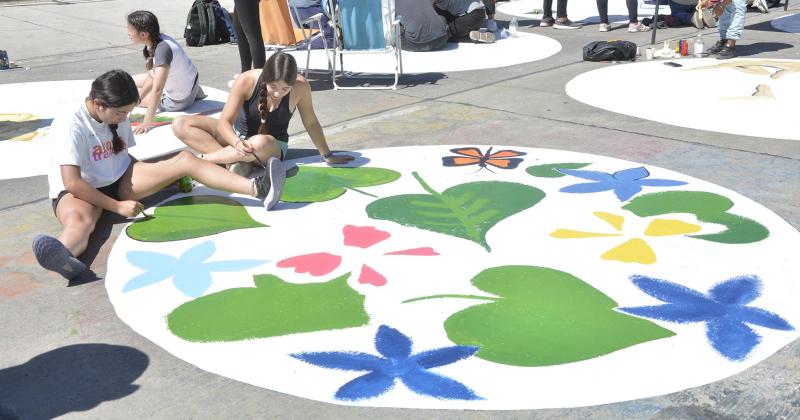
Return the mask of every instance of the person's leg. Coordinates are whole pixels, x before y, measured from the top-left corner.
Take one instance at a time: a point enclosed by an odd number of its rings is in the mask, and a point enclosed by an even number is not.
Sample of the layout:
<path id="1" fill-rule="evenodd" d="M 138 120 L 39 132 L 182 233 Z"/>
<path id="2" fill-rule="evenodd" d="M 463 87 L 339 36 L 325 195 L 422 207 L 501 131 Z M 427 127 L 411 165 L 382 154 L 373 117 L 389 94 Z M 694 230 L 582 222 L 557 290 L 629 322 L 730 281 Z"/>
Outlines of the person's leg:
<path id="1" fill-rule="evenodd" d="M 247 139 L 247 142 L 253 147 L 255 155 L 257 156 L 261 163 L 266 163 L 270 157 L 276 157 L 282 160 L 282 150 L 281 143 L 272 136 L 268 135 L 256 135 Z M 251 153 L 243 157 L 239 155 L 236 149 L 231 146 L 225 146 L 213 152 L 206 154 L 203 159 L 210 162 L 220 164 L 225 164 L 239 162 L 255 162 L 258 160 Z"/>
<path id="2" fill-rule="evenodd" d="M 692 25 L 691 20 L 693 13 L 694 15 L 695 8 L 694 6 L 686 5 L 679 4 L 674 2 L 673 0 L 669 0 L 669 5 L 671 13 L 671 17 L 672 15 L 680 25 Z"/>
<path id="3" fill-rule="evenodd" d="M 720 39 L 727 41 L 728 37 L 728 29 L 730 28 L 733 17 L 734 11 L 734 6 L 732 0 L 724 9 L 718 20 L 718 30 Z"/>
<path id="4" fill-rule="evenodd" d="M 553 19 L 552 4 L 553 0 L 543 0 L 543 20 L 547 19 L 551 20 Z"/>
<path id="5" fill-rule="evenodd" d="M 634 24 L 639 24 L 638 17 L 638 0 L 626 0 L 626 4 L 628 12 L 629 23 Z"/>
<path id="6" fill-rule="evenodd" d="M 557 0 L 557 18 L 563 21 L 567 19 L 567 0 Z"/>
<path id="7" fill-rule="evenodd" d="M 56 216 L 63 227 L 62 233 L 59 235 L 58 239 L 73 256 L 80 256 L 87 248 L 90 234 L 94 231 L 96 224 L 102 213 L 102 209 L 77 198 L 70 193 L 66 193 L 59 201 L 56 210 Z"/>
<path id="8" fill-rule="evenodd" d="M 220 139 L 217 130 L 217 125 L 219 121 L 215 118 L 207 116 L 195 115 L 184 115 L 176 118 L 171 125 L 173 132 L 177 138 L 191 148 L 202 153 L 209 154 L 217 151 L 228 145 Z"/>
<path id="9" fill-rule="evenodd" d="M 122 178 L 118 192 L 121 199 L 128 200 L 140 200 L 157 192 L 185 176 L 189 176 L 209 187 L 219 190 L 253 196 L 255 192 L 252 180 L 237 175 L 215 164 L 200 159 L 186 151 L 182 151 L 170 158 L 152 163 L 135 162 L 129 171 Z"/>
<path id="10" fill-rule="evenodd" d="M 493 19 L 495 14 L 496 10 L 495 0 L 483 0 L 483 3 L 485 8 L 485 12 L 487 16 L 488 19 Z"/>
<path id="11" fill-rule="evenodd" d="M 601 24 L 606 23 L 604 24 L 609 24 L 608 11 L 608 0 L 597 0 L 596 2 Z"/>
<path id="12" fill-rule="evenodd" d="M 261 32 L 259 8 L 259 2 L 251 0 L 234 0 L 236 12 L 242 29 L 249 45 L 252 59 L 253 68 L 259 69 L 263 67 L 266 61 L 264 44 Z"/>
<path id="13" fill-rule="evenodd" d="M 140 98 L 144 98 L 150 91 L 152 87 L 152 75 L 148 72 L 146 73 L 142 73 L 132 76 L 136 84 L 139 94 Z"/>
<path id="14" fill-rule="evenodd" d="M 249 71 L 252 67 L 252 57 L 250 53 L 250 47 L 246 36 L 239 20 L 239 12 L 235 10 L 233 21 L 235 30 L 237 37 L 237 46 L 240 58 L 241 72 Z"/>
<path id="15" fill-rule="evenodd" d="M 479 30 L 483 25 L 485 21 L 485 11 L 482 9 L 477 9 L 465 15 L 457 17 L 454 20 L 451 24 L 457 39 L 464 39 L 469 37 L 471 31 Z"/>
<path id="16" fill-rule="evenodd" d="M 744 27 L 747 4 L 747 0 L 732 0 L 726 8 L 725 12 L 730 11 L 730 20 L 725 37 L 729 46 L 733 47 L 739 39 L 741 39 Z"/>

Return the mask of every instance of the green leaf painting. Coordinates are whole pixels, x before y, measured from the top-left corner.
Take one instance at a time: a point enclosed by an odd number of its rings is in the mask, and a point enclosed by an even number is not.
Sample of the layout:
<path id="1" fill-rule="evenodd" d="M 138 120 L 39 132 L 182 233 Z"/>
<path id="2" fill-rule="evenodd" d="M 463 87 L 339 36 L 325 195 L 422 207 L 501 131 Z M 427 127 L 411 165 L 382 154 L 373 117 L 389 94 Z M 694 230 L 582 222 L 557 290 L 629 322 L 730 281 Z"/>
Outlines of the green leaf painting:
<path id="1" fill-rule="evenodd" d="M 136 240 L 148 242 L 160 242 L 181 240 L 202 237 L 233 230 L 268 226 L 257 222 L 251 218 L 244 207 L 237 201 L 227 197 L 206 195 L 184 197 L 170 201 L 156 208 L 153 217 L 148 217 L 139 220 L 129 225 L 126 231 L 129 236 Z"/>
<path id="2" fill-rule="evenodd" d="M 733 201 L 723 196 L 708 192 L 684 191 L 669 191 L 642 195 L 635 198 L 623 208 L 641 217 L 653 216 L 674 213 L 687 213 L 696 215 L 697 219 L 702 222 L 719 224 L 724 226 L 728 229 L 718 233 L 691 236 L 689 237 L 716 242 L 730 244 L 739 244 L 757 242 L 770 236 L 767 228 L 754 220 L 727 212 L 733 207 Z"/>
<path id="3" fill-rule="evenodd" d="M 526 172 L 531 175 L 536 177 L 551 178 L 558 178 L 566 175 L 558 171 L 558 169 L 579 169 L 589 165 L 592 163 L 555 163 L 553 164 L 546 164 L 531 166 L 526 168 Z"/>
<path id="4" fill-rule="evenodd" d="M 318 202 L 332 200 L 342 195 L 348 189 L 370 195 L 356 188 L 386 184 L 395 181 L 400 177 L 400 173 L 388 169 L 378 168 L 340 168 L 309 166 L 299 166 L 297 175 L 287 178 L 281 200 L 285 202 Z"/>
<path id="5" fill-rule="evenodd" d="M 226 342 L 363 326 L 370 322 L 364 307 L 364 297 L 347 284 L 349 273 L 324 283 L 300 284 L 288 283 L 273 275 L 254 275 L 255 288 L 234 288 L 207 295 L 180 305 L 167 316 L 167 326 L 174 335 L 192 342 Z"/>
<path id="6" fill-rule="evenodd" d="M 414 299 L 405 302 L 434 298 L 464 298 L 490 301 L 457 312 L 445 320 L 444 326 L 450 339 L 460 345 L 480 346 L 477 357 L 497 363 L 518 366 L 548 366 L 574 362 L 597 357 L 638 344 L 675 335 L 672 331 L 663 328 L 647 320 L 631 316 L 614 310 L 618 305 L 615 301 L 576 277 L 564 272 L 542 267 L 524 266 L 502 266 L 484 270 L 472 279 L 472 285 L 493 296 L 440 295 Z"/>
<path id="7" fill-rule="evenodd" d="M 401 224 L 470 240 L 484 247 L 488 251 L 492 251 L 485 238 L 488 231 L 499 222 L 515 214 L 532 207 L 545 197 L 545 193 L 537 188 L 517 183 L 496 181 L 474 182 L 454 186 L 440 193 L 432 189 L 416 172 L 412 174 L 429 194 L 412 194 L 395 196 L 379 199 L 369 204 L 366 209 L 369 218 L 393 221 Z"/>

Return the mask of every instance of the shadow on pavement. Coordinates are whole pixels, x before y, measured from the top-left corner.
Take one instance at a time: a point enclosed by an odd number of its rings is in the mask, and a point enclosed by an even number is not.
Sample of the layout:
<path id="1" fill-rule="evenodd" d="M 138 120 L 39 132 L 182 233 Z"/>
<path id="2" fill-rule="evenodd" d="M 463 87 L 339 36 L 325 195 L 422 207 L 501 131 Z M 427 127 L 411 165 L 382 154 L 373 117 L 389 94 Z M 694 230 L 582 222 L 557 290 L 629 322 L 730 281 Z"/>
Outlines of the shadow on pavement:
<path id="1" fill-rule="evenodd" d="M 103 344 L 79 344 L 59 348 L 39 355 L 21 365 L 0 369 L 0 419 L 50 419 L 72 412 L 89 410 L 104 402 L 120 399 L 137 391 L 139 386 L 132 383 L 146 370 L 150 359 L 142 352 L 131 347 Z"/>

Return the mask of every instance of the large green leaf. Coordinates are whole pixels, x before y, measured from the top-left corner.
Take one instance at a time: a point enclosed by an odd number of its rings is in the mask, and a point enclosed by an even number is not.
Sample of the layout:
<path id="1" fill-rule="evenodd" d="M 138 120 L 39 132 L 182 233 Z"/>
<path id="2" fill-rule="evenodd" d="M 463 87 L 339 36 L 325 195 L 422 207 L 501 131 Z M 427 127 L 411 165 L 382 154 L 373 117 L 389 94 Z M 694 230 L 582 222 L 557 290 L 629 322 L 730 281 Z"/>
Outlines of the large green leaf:
<path id="1" fill-rule="evenodd" d="M 364 309 L 364 297 L 347 285 L 349 273 L 328 282 L 308 284 L 289 284 L 274 275 L 254 275 L 256 288 L 234 288 L 211 294 L 185 303 L 174 310 L 167 317 L 168 327 L 174 335 L 193 342 L 225 342 L 362 326 L 368 324 L 369 318 Z"/>
<path id="2" fill-rule="evenodd" d="M 590 163 L 555 163 L 553 164 L 546 164 L 531 166 L 526 168 L 526 172 L 531 175 L 536 177 L 553 178 L 562 177 L 566 175 L 558 171 L 558 169 L 579 169 L 590 165 Z"/>
<path id="3" fill-rule="evenodd" d="M 497 363 L 519 366 L 547 366 L 574 362 L 604 355 L 637 344 L 675 335 L 674 333 L 647 320 L 631 316 L 614 310 L 618 306 L 616 302 L 581 280 L 567 273 L 543 267 L 521 266 L 503 266 L 484 270 L 472 279 L 472 285 L 494 296 L 489 297 L 477 296 L 444 295 L 413 299 L 407 302 L 431 298 L 470 298 L 491 301 L 459 311 L 446 319 L 444 326 L 450 339 L 457 344 L 479 346 L 477 357 Z"/>
<path id="4" fill-rule="evenodd" d="M 361 192 L 357 188 L 386 184 L 395 181 L 400 177 L 400 173 L 388 169 L 378 168 L 340 168 L 309 166 L 299 166 L 297 175 L 287 178 L 281 200 L 285 202 L 318 202 L 332 200 L 344 194 L 347 189 Z"/>
<path id="5" fill-rule="evenodd" d="M 156 208 L 153 217 L 148 217 L 139 220 L 129 225 L 126 231 L 131 238 L 141 241 L 150 242 L 160 242 L 181 240 L 202 237 L 233 230 L 268 226 L 257 222 L 251 218 L 244 207 L 237 201 L 227 197 L 206 195 L 184 197 L 170 201 Z"/>
<path id="6" fill-rule="evenodd" d="M 686 191 L 667 191 L 642 195 L 635 198 L 623 208 L 641 217 L 645 217 L 675 213 L 687 213 L 696 215 L 701 222 L 714 223 L 725 226 L 727 230 L 717 233 L 691 236 L 689 237 L 716 242 L 730 244 L 739 244 L 756 242 L 769 237 L 769 231 L 766 227 L 751 219 L 727 212 L 733 207 L 733 201 L 723 196 L 708 192 Z"/>
<path id="7" fill-rule="evenodd" d="M 475 182 L 454 186 L 440 193 L 428 186 L 415 172 L 415 177 L 429 194 L 414 194 L 394 196 L 380 199 L 369 204 L 366 209 L 370 218 L 393 221 L 402 224 L 466 239 L 478 243 L 488 251 L 492 251 L 485 239 L 487 233 L 495 224 L 512 215 L 534 206 L 545 197 L 545 193 L 537 188 L 517 183 L 495 181 Z"/>

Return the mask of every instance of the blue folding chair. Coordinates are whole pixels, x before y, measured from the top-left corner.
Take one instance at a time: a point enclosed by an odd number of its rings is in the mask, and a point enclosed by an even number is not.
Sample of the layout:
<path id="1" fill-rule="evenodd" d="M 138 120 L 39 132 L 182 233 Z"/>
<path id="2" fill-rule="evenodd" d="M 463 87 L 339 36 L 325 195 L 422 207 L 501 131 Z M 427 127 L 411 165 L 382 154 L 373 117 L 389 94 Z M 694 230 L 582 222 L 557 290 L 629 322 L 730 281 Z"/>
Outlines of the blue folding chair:
<path id="1" fill-rule="evenodd" d="M 400 24 L 394 14 L 394 0 L 328 0 L 332 16 L 331 24 L 334 30 L 334 46 L 332 80 L 335 89 L 396 89 L 402 69 L 402 52 L 400 42 Z M 394 58 L 394 83 L 386 86 L 365 86 L 343 87 L 337 83 L 337 79 L 351 78 L 364 79 L 373 79 L 377 76 L 355 75 L 344 71 L 344 56 L 349 54 L 391 54 Z M 388 67 L 386 74 L 390 74 Z"/>

